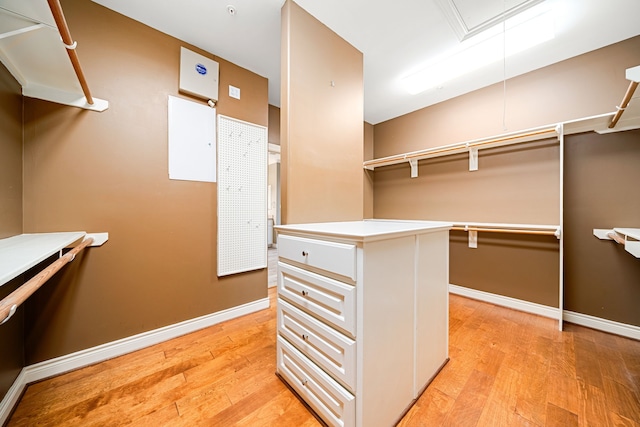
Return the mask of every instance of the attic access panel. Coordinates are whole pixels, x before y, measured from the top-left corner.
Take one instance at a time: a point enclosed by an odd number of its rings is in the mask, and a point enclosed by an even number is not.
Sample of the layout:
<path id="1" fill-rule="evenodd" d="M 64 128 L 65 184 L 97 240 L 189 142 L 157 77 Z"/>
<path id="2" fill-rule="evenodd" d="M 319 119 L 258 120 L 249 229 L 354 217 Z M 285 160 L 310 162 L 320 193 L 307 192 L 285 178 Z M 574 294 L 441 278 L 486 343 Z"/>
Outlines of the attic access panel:
<path id="1" fill-rule="evenodd" d="M 471 37 L 528 9 L 544 1 L 545 0 L 435 0 L 442 10 L 449 23 L 456 34 L 461 41 Z"/>

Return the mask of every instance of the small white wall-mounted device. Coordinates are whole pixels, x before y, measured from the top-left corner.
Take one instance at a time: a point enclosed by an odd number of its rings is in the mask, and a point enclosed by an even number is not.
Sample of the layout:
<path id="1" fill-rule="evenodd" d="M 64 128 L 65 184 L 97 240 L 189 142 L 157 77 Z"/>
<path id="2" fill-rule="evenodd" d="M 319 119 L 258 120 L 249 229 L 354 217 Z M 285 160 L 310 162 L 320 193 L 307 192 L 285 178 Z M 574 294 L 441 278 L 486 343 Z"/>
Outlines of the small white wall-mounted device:
<path id="1" fill-rule="evenodd" d="M 209 100 L 218 101 L 218 95 L 219 64 L 215 61 L 182 47 L 181 46 L 180 59 L 180 68 L 179 87 L 180 91 L 191 95 Z"/>

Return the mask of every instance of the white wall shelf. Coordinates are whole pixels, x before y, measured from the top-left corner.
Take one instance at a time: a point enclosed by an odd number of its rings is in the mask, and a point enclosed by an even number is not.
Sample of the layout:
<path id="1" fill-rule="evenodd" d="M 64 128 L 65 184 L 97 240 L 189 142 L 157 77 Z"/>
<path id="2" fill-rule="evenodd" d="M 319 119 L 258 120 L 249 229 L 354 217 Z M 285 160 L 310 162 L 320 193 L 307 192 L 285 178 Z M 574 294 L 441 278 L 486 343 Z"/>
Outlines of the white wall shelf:
<path id="1" fill-rule="evenodd" d="M 0 60 L 22 87 L 22 94 L 27 97 L 40 99 L 74 107 L 102 112 L 109 107 L 108 101 L 92 97 L 75 51 L 77 43 L 71 39 L 68 27 L 59 4 L 43 0 L 23 1 L 14 1 L 0 0 Z"/>
<path id="2" fill-rule="evenodd" d="M 616 112 L 607 113 L 529 129 L 495 136 L 428 148 L 420 150 L 373 159 L 363 162 L 364 169 L 371 170 L 381 167 L 405 163 L 411 165 L 411 178 L 418 177 L 418 161 L 421 160 L 469 152 L 469 171 L 478 170 L 478 150 L 537 141 L 557 137 L 559 142 L 561 136 L 593 131 L 600 133 L 608 133 L 640 128 L 640 112 L 628 119 L 623 127 L 617 126 L 612 129 L 608 127 Z M 637 106 L 640 110 L 640 100 Z M 638 99 L 633 97 L 632 101 Z"/>
<path id="3" fill-rule="evenodd" d="M 0 287 L 34 266 L 77 241 L 89 236 L 94 238 L 94 243 L 90 246 L 101 246 L 108 238 L 108 233 L 97 233 L 89 235 L 81 230 L 77 232 L 68 232 L 23 234 L 3 239 L 0 239 Z"/>
<path id="4" fill-rule="evenodd" d="M 411 167 L 411 177 L 414 178 L 418 176 L 418 161 L 421 160 L 468 152 L 469 154 L 469 170 L 472 171 L 478 170 L 478 153 L 479 149 L 485 149 L 529 142 L 556 137 L 558 136 L 558 126 L 545 126 L 529 129 L 524 131 L 504 134 L 495 137 L 478 139 L 464 142 L 429 148 L 411 152 L 365 161 L 363 167 L 369 170 L 374 170 L 375 168 L 408 162 Z"/>
<path id="5" fill-rule="evenodd" d="M 594 229 L 593 232 L 595 236 L 602 240 L 612 240 L 619 244 L 624 245 L 625 250 L 635 257 L 640 259 L 640 228 L 615 228 L 611 229 Z"/>

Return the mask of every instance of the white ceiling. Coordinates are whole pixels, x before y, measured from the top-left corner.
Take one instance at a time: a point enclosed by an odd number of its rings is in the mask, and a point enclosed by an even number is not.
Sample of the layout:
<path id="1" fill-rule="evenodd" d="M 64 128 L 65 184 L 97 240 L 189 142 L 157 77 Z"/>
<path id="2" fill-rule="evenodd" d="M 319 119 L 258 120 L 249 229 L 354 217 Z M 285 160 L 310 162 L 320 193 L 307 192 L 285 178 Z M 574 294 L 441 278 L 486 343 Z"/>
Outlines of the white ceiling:
<path id="1" fill-rule="evenodd" d="M 460 42 L 438 3 L 444 0 L 295 0 L 298 4 L 363 53 L 364 65 L 365 121 L 375 124 L 495 83 L 507 79 L 640 34 L 640 0 L 544 0 L 555 8 L 556 34 L 554 39 L 510 58 L 506 62 L 489 66 L 417 95 L 408 95 L 398 84 L 399 78 L 418 66 L 455 48 Z M 269 103 L 280 106 L 280 9 L 285 0 L 93 0 L 98 3 L 234 63 L 269 79 Z M 495 9 L 498 2 L 506 9 L 521 1 L 505 0 L 455 0 L 459 6 L 474 5 L 476 11 L 486 11 L 480 5 Z M 237 12 L 232 16 L 226 11 L 231 3 Z M 626 70 L 618 70 L 623 77 Z"/>

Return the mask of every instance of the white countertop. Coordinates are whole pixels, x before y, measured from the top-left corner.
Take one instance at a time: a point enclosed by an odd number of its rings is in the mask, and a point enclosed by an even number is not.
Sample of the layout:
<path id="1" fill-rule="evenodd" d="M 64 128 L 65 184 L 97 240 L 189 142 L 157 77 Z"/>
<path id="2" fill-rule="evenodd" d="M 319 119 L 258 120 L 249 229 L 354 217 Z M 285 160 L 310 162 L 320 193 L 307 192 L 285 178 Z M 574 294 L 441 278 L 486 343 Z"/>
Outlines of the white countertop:
<path id="1" fill-rule="evenodd" d="M 448 230 L 454 225 L 450 222 L 432 221 L 383 220 L 381 219 L 371 219 L 372 220 L 316 223 L 281 225 L 274 227 L 279 233 L 286 234 L 311 234 L 342 238 L 361 241 L 374 240 L 400 235 L 419 234 L 444 230 Z"/>

